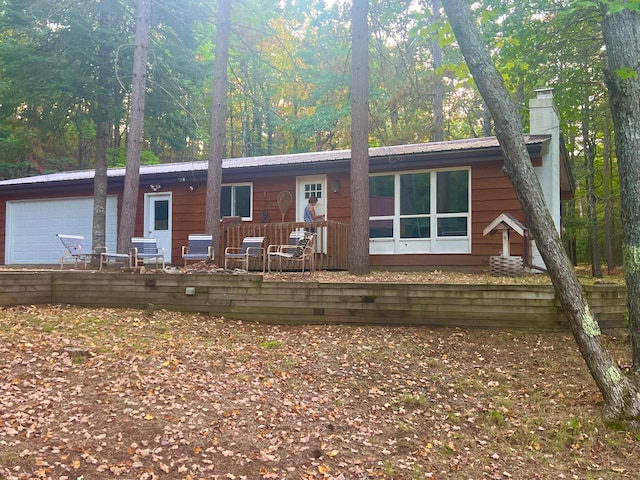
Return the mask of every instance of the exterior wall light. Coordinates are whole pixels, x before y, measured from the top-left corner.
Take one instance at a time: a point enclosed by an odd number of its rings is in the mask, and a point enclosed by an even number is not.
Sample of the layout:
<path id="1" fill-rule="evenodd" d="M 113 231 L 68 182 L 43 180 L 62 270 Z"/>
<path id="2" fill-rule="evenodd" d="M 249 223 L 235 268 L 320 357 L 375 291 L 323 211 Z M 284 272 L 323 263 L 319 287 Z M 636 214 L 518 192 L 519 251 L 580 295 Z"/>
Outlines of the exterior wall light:
<path id="1" fill-rule="evenodd" d="M 336 193 L 338 192 L 340 188 L 340 184 L 339 180 L 334 180 L 331 185 L 332 190 L 335 194 Z"/>

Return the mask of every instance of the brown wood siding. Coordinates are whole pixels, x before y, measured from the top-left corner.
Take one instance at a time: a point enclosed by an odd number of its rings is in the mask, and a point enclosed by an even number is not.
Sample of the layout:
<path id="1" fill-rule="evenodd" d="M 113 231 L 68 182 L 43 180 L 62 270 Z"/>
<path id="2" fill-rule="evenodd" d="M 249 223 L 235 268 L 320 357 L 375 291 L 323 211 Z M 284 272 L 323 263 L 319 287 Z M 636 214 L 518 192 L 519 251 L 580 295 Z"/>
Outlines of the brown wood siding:
<path id="1" fill-rule="evenodd" d="M 501 160 L 472 164 L 471 171 L 472 254 L 460 255 L 427 254 L 421 255 L 375 255 L 370 258 L 373 267 L 438 268 L 467 266 L 488 268 L 490 255 L 498 255 L 502 247 L 501 235 L 482 236 L 484 228 L 501 213 L 508 212 L 524 224 L 524 215 L 511 184 L 503 172 Z M 175 264 L 179 263 L 182 246 L 187 244 L 187 238 L 190 233 L 204 233 L 206 187 L 203 178 L 179 183 L 176 173 L 157 180 L 162 186 L 162 192 L 172 192 L 172 258 Z M 296 176 L 305 173 L 292 166 L 292 173 L 283 175 L 272 172 L 265 175 L 244 170 L 225 175 L 222 183 L 253 182 L 253 224 L 260 224 L 263 220 L 263 212 L 268 213 L 269 223 L 280 223 L 283 219 L 277 203 L 278 192 L 289 191 L 292 195 L 292 204 L 284 216 L 284 222 L 294 222 L 296 218 Z M 78 185 L 46 184 L 8 192 L 3 195 L 0 207 L 0 220 L 6 226 L 6 201 L 15 200 L 57 198 L 93 195 L 93 184 L 91 180 Z M 327 216 L 329 220 L 350 224 L 350 179 L 348 170 L 333 170 L 327 174 Z M 136 219 L 135 235 L 144 235 L 144 194 L 150 192 L 149 183 L 155 183 L 156 179 L 145 178 L 141 182 Z M 511 255 L 523 255 L 523 241 L 515 232 L 511 237 Z M 122 204 L 122 182 L 110 180 L 109 195 L 118 194 L 118 207 Z M 4 263 L 6 229 L 0 229 L 0 263 Z M 341 184 L 338 192 L 332 192 L 331 185 L 335 179 Z M 432 163 L 429 168 L 446 167 L 445 163 Z M 189 185 L 198 185 L 197 190 L 191 191 Z"/>
<path id="2" fill-rule="evenodd" d="M 502 237 L 500 233 L 484 236 L 482 231 L 497 217 L 503 213 L 508 213 L 524 224 L 524 214 L 511 183 L 502 170 L 502 162 L 492 162 L 480 165 L 473 165 L 472 170 L 472 257 L 475 257 L 471 264 L 489 266 L 489 256 L 499 255 L 502 249 Z M 523 255 L 524 239 L 513 231 L 510 236 L 510 253 L 517 256 Z"/>
<path id="3" fill-rule="evenodd" d="M 172 255 L 173 263 L 177 264 L 181 264 L 182 247 L 188 245 L 188 235 L 194 233 L 205 233 L 205 211 L 206 185 L 201 185 L 195 190 L 190 190 L 190 183 L 186 182 L 177 185 L 172 190 Z"/>
<path id="4" fill-rule="evenodd" d="M 296 221 L 296 175 L 283 175 L 283 176 L 265 179 L 261 178 L 253 179 L 254 196 L 253 203 L 253 222 L 258 223 L 262 223 L 262 211 L 268 212 L 269 223 L 292 222 Z M 279 208 L 277 200 L 280 192 L 287 191 L 291 193 L 292 200 L 290 208 L 285 212 L 284 218 Z"/>

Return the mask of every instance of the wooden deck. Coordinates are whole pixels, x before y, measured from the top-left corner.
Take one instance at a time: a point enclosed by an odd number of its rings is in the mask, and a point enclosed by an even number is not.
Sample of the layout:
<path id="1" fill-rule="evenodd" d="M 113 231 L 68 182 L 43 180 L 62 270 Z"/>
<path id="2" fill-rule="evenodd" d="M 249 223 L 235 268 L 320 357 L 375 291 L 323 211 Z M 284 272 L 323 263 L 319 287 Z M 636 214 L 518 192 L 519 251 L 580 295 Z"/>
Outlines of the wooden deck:
<path id="1" fill-rule="evenodd" d="M 264 281 L 262 275 L 249 274 L 235 275 L 225 274 L 105 273 L 86 271 L 43 271 L 39 272 L 0 272 L 0 305 L 69 304 L 87 307 L 103 307 L 148 309 L 150 304 L 157 309 L 205 313 L 214 316 L 276 324 L 323 324 L 336 323 L 464 327 L 519 328 L 541 330 L 567 329 L 567 322 L 552 287 L 545 285 L 488 285 L 377 283 L 328 283 L 316 282 L 306 274 L 299 282 Z M 603 328 L 624 327 L 627 314 L 625 286 L 616 285 L 584 286 L 592 310 Z"/>
<path id="2" fill-rule="evenodd" d="M 265 237 L 265 249 L 270 245 L 284 245 L 288 243 L 290 232 L 297 230 L 311 230 L 316 234 L 315 245 L 316 256 L 315 261 L 316 268 L 320 270 L 348 270 L 349 224 L 330 220 L 315 222 L 290 222 L 258 224 L 254 223 L 222 224 L 221 252 L 217 258 L 224 258 L 223 252 L 226 247 L 237 247 L 241 245 L 243 238 L 254 236 Z M 251 266 L 252 270 L 261 271 L 263 267 L 255 261 Z"/>

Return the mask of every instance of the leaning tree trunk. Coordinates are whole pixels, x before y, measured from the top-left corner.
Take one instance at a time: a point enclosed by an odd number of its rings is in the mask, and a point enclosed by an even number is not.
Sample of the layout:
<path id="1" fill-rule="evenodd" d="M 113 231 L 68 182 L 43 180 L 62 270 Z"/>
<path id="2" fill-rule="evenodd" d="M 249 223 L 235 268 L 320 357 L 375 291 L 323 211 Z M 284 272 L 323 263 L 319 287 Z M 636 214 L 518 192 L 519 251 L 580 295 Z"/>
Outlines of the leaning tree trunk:
<path id="1" fill-rule="evenodd" d="M 640 11 L 623 10 L 614 14 L 604 11 L 603 26 L 603 33 L 607 51 L 607 81 L 614 132 L 620 182 L 621 204 L 621 220 L 623 236 L 623 261 L 627 290 L 633 365 L 633 372 L 640 377 L 640 133 Z"/>
<path id="2" fill-rule="evenodd" d="M 603 345 L 599 325 L 592 315 L 572 266 L 564 250 L 550 214 L 545 204 L 541 188 L 531 162 L 522 133 L 523 127 L 519 109 L 513 104 L 501 76 L 493 64 L 486 48 L 482 43 L 479 31 L 472 17 L 470 8 L 466 0 L 445 0 L 443 4 L 462 52 L 481 94 L 493 116 L 497 136 L 505 158 L 505 170 L 512 183 L 525 213 L 526 219 L 544 261 L 578 347 L 604 399 L 604 413 L 607 418 L 636 418 L 640 416 L 640 392 L 637 386 L 623 375 L 614 358 Z"/>
<path id="3" fill-rule="evenodd" d="M 147 59 L 147 50 L 149 38 L 150 20 L 150 0 L 138 0 L 136 20 L 136 43 L 134 53 L 133 76 L 132 83 L 130 124 L 127 139 L 127 153 L 123 197 L 118 234 L 117 249 L 119 253 L 128 253 L 131 239 L 135 232 L 135 223 L 138 201 L 141 155 L 143 136 Z"/>
<path id="4" fill-rule="evenodd" d="M 218 11 L 214 68 L 214 78 L 210 134 L 210 149 L 208 163 L 205 220 L 205 231 L 212 236 L 212 247 L 215 254 L 219 255 L 220 245 L 220 208 L 222 165 L 225 149 L 226 111 L 227 83 L 227 67 L 229 56 L 229 43 L 230 39 L 232 0 L 218 0 Z"/>
<path id="5" fill-rule="evenodd" d="M 349 272 L 353 274 L 365 274 L 370 272 L 369 239 L 369 166 L 368 143 L 368 95 L 369 79 L 368 56 L 368 0 L 353 0 L 352 13 L 352 74 L 351 97 L 352 115 L 351 144 L 351 229 L 349 251 Z"/>

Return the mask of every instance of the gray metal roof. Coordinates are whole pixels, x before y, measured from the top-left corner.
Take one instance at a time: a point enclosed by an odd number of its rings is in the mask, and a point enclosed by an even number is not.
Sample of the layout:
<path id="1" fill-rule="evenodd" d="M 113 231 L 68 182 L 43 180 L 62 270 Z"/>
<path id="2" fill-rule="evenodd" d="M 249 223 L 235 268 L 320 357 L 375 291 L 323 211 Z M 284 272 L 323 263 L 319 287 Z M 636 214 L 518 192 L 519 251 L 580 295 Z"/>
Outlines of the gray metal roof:
<path id="1" fill-rule="evenodd" d="M 484 137 L 480 138 L 416 144 L 375 147 L 369 149 L 369 159 L 409 155 L 452 152 L 458 151 L 488 149 L 500 147 L 496 137 Z M 327 151 L 265 156 L 223 159 L 223 169 L 262 167 L 285 165 L 299 165 L 350 160 L 351 150 Z M 0 181 L 0 186 L 21 185 L 66 181 L 89 180 L 94 177 L 95 170 L 79 170 L 5 180 Z M 153 175 L 171 173 L 207 171 L 208 161 L 198 161 L 140 166 L 140 175 Z M 525 135 L 525 140 L 528 145 L 542 144 L 549 139 L 551 135 Z M 108 178 L 124 177 L 126 168 L 113 168 L 108 170 Z"/>

